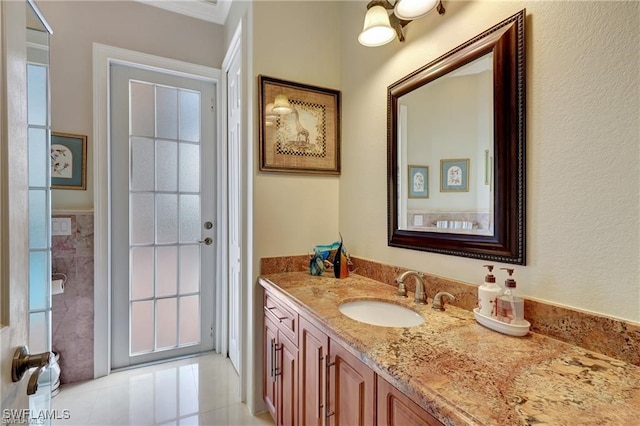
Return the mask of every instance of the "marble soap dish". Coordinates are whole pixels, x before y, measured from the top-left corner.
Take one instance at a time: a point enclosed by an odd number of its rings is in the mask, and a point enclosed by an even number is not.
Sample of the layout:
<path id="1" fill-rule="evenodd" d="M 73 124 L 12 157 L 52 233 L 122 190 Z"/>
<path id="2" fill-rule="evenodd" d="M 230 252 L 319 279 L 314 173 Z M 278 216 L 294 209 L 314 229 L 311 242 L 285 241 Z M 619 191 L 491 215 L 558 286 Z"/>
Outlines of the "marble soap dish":
<path id="1" fill-rule="evenodd" d="M 490 317 L 484 315 L 479 312 L 479 308 L 475 308 L 473 311 L 476 321 L 482 325 L 495 331 L 497 331 L 503 334 L 514 336 L 525 336 L 529 332 L 530 324 L 528 321 L 524 320 L 525 324 L 518 325 L 505 323 L 494 318 Z"/>

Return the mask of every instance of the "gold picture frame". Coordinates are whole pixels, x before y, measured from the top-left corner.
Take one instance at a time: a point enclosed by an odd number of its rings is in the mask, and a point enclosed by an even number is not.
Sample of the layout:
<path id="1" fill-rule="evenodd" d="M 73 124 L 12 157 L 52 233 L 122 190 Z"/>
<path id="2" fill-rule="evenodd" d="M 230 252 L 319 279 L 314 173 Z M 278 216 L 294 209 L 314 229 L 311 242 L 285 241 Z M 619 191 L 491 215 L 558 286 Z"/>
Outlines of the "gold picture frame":
<path id="1" fill-rule="evenodd" d="M 341 167 L 340 160 L 340 121 L 341 91 L 287 81 L 260 75 L 258 79 L 259 83 L 259 171 L 329 175 L 339 175 Z"/>

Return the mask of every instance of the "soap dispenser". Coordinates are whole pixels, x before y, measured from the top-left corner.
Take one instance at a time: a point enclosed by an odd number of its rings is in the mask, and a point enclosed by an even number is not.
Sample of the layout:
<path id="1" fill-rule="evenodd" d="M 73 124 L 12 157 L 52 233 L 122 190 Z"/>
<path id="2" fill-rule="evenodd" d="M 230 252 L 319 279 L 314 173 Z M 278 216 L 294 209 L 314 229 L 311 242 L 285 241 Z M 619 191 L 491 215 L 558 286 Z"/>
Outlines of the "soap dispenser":
<path id="1" fill-rule="evenodd" d="M 495 276 L 491 273 L 494 267 L 493 265 L 482 265 L 487 268 L 489 272 L 485 277 L 484 283 L 478 288 L 478 309 L 480 314 L 489 317 L 497 317 L 497 299 L 501 294 L 502 290 L 500 286 L 496 284 Z"/>
<path id="2" fill-rule="evenodd" d="M 498 320 L 509 324 L 520 325 L 525 324 L 524 315 L 524 300 L 515 294 L 516 282 L 512 277 L 514 269 L 509 268 L 500 268 L 508 272 L 509 276 L 505 282 L 505 290 L 503 295 L 498 298 L 497 309 Z"/>

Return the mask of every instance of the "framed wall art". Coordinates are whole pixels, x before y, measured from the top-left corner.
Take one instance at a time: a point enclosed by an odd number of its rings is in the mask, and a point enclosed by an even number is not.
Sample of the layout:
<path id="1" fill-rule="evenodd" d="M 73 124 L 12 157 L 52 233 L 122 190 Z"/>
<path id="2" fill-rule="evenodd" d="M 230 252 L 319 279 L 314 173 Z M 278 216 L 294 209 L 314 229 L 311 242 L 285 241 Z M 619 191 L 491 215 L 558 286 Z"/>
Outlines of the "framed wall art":
<path id="1" fill-rule="evenodd" d="M 340 119 L 341 93 L 337 90 L 286 81 L 259 75 L 259 121 L 259 171 L 334 175 L 340 175 Z"/>
<path id="2" fill-rule="evenodd" d="M 62 133 L 51 132 L 51 189 L 60 189 L 86 190 L 87 139 L 88 136 Z"/>
<path id="3" fill-rule="evenodd" d="M 429 178 L 428 173 L 429 167 L 420 165 L 408 165 L 408 198 L 429 198 Z"/>
<path id="4" fill-rule="evenodd" d="M 440 188 L 441 192 L 469 192 L 469 159 L 442 159 L 440 163 L 441 167 L 440 176 Z"/>

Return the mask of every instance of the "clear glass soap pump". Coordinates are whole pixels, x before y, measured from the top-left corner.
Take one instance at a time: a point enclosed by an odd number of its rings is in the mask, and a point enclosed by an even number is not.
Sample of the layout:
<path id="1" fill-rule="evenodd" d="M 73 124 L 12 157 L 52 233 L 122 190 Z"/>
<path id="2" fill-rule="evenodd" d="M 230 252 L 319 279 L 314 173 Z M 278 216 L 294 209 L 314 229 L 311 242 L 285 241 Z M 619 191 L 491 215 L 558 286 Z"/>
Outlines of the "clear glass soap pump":
<path id="1" fill-rule="evenodd" d="M 525 324 L 524 317 L 524 300 L 515 294 L 516 282 L 512 277 L 514 269 L 508 268 L 501 268 L 502 270 L 506 270 L 510 276 L 505 282 L 505 290 L 502 296 L 499 297 L 497 306 L 498 308 L 497 316 L 500 321 L 511 324 L 517 325 L 521 325 Z"/>

